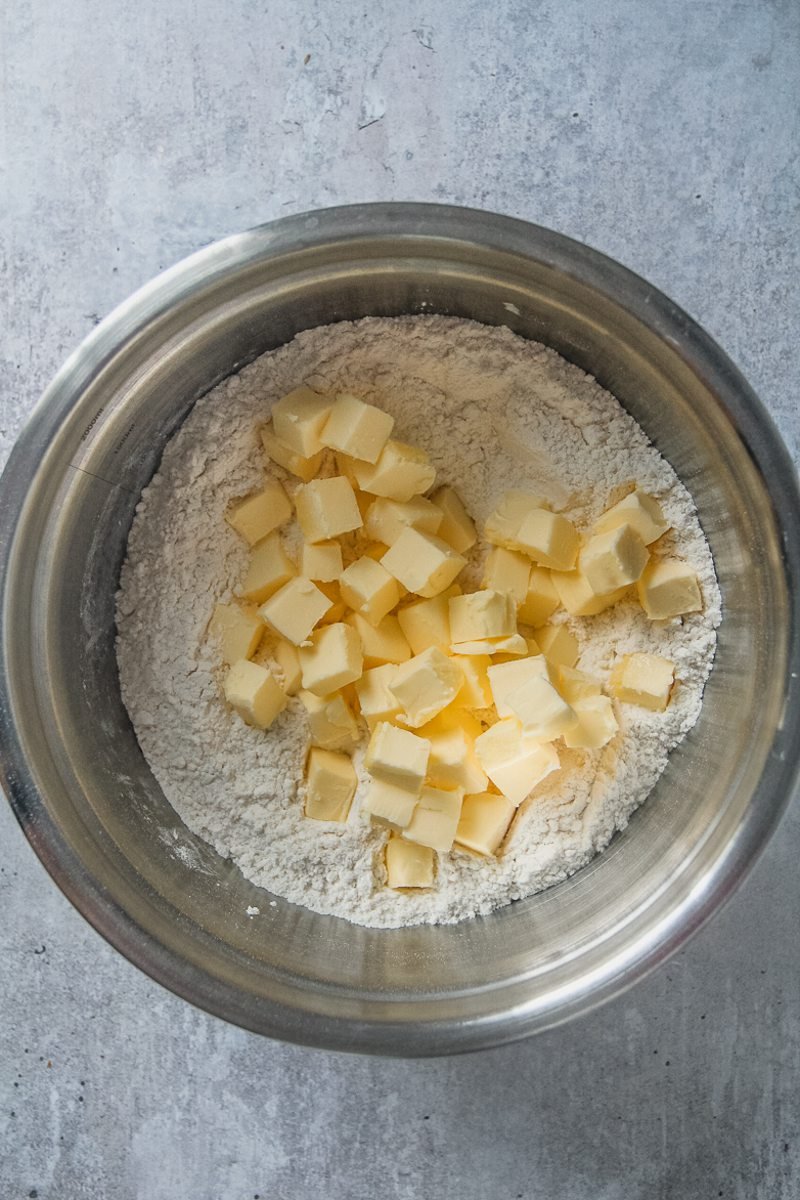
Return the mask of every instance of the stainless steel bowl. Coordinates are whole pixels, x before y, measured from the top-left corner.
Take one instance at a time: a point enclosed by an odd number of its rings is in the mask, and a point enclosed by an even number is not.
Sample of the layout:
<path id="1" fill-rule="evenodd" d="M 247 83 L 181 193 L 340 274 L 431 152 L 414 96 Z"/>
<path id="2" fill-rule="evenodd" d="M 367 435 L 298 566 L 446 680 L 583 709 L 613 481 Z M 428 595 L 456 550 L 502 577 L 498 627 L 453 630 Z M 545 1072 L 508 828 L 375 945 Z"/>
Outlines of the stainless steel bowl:
<path id="1" fill-rule="evenodd" d="M 26 835 L 57 883 L 88 920 L 130 960 L 188 1001 L 260 1033 L 320 1046 L 408 1055 L 457 1051 L 511 1040 L 563 1021 L 618 993 L 672 953 L 732 892 L 774 828 L 796 782 L 800 741 L 798 606 L 800 505 L 792 463 L 761 404 L 719 348 L 662 294 L 606 257 L 545 229 L 480 212 L 426 205 L 365 205 L 291 217 L 214 244 L 154 280 L 108 317 L 64 364 L 14 449 L 2 482 L 0 525 L 2 593 L 0 728 L 4 785 Z M 120 699 L 114 651 L 114 595 L 135 505 L 168 440 L 198 397 L 238 367 L 303 329 L 343 319 L 422 312 L 442 312 L 510 328 L 554 347 L 616 394 L 674 466 L 694 496 L 717 566 L 725 604 L 717 656 L 699 723 L 675 754 L 650 799 L 601 857 L 564 884 L 484 918 L 451 927 L 369 931 L 274 899 L 275 907 L 232 866 L 182 827 L 147 767 Z M 248 904 L 262 909 L 257 922 L 245 917 Z"/>

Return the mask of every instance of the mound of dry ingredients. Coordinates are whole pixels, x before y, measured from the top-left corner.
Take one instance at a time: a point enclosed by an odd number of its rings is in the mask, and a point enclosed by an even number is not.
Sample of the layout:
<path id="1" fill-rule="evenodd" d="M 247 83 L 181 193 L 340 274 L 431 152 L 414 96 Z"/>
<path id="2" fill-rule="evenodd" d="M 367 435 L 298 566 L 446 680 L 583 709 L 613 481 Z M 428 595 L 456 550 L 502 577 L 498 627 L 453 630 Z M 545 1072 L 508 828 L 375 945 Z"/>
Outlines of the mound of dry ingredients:
<path id="1" fill-rule="evenodd" d="M 131 531 L 118 596 L 118 656 L 122 693 L 145 756 L 171 804 L 189 827 L 236 863 L 251 881 L 308 908 L 372 926 L 459 921 L 534 893 L 570 875 L 603 849 L 653 788 L 672 749 L 696 722 L 715 647 L 721 603 L 710 550 L 699 526 L 691 497 L 636 423 L 596 382 L 554 352 L 500 329 L 437 316 L 366 320 L 314 329 L 261 358 L 202 398 L 166 449 L 159 471 L 143 494 Z M 633 483 L 657 497 L 672 528 L 662 544 L 697 570 L 705 611 L 668 622 L 650 622 L 634 601 L 624 601 L 596 617 L 571 620 L 558 611 L 551 621 L 566 621 L 581 641 L 581 667 L 606 681 L 615 655 L 643 649 L 672 660 L 678 682 L 666 713 L 619 705 L 620 733 L 601 751 L 562 750 L 562 768 L 542 783 L 517 819 L 512 839 L 500 859 L 479 860 L 464 853 L 441 856 L 436 891 L 403 894 L 384 888 L 376 868 L 387 835 L 371 827 L 358 808 L 366 774 L 356 753 L 360 787 L 347 824 L 331 825 L 304 818 L 302 797 L 308 723 L 296 697 L 266 733 L 246 726 L 221 698 L 219 653 L 206 637 L 214 602 L 232 596 L 247 560 L 248 548 L 223 519 L 228 502 L 264 484 L 264 457 L 257 432 L 274 401 L 303 382 L 320 391 L 350 390 L 395 416 L 397 436 L 426 450 L 437 469 L 437 482 L 455 485 L 479 527 L 499 495 L 511 488 L 530 488 L 586 527 Z M 466 586 L 479 586 L 482 563 L 474 556 L 464 573 Z"/>

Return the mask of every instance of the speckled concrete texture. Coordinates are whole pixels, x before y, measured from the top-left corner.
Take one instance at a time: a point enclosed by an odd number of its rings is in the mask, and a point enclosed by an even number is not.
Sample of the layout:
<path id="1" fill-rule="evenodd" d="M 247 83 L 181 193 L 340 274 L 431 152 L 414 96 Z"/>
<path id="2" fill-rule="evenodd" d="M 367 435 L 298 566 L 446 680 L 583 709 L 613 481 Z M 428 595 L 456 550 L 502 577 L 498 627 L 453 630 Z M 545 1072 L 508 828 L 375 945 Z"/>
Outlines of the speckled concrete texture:
<path id="1" fill-rule="evenodd" d="M 295 210 L 364 199 L 426 199 L 472 204 L 533 219 L 595 245 L 649 278 L 699 318 L 744 369 L 798 455 L 800 9 L 794 0 L 671 0 L 422 2 L 134 0 L 21 0 L 0 9 L 0 449 L 4 456 L 49 376 L 95 321 L 157 270 L 222 234 Z M 574 1025 L 514 1047 L 455 1060 L 384 1062 L 301 1050 L 256 1038 L 194 1010 L 152 983 L 106 946 L 63 900 L 3 806 L 0 810 L 0 1197 L 48 1200 L 376 1200 L 555 1200 L 795 1200 L 800 1193 L 800 956 L 800 807 L 795 803 L 758 867 L 727 909 L 666 967 L 627 995 Z"/>

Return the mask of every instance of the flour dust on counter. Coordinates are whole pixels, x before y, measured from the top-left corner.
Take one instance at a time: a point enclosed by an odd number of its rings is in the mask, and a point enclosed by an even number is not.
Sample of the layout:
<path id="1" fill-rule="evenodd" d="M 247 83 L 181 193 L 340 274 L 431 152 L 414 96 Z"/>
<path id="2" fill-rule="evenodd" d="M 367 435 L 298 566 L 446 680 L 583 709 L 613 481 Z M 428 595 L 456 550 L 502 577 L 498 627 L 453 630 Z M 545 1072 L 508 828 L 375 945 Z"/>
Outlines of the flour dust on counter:
<path id="1" fill-rule="evenodd" d="M 309 330 L 230 377 L 200 400 L 165 449 L 159 468 L 137 506 L 117 597 L 118 657 L 122 694 L 143 752 L 170 803 L 189 828 L 231 859 L 254 884 L 307 908 L 373 927 L 457 922 L 535 893 L 571 875 L 603 849 L 648 795 L 666 766 L 668 755 L 697 721 L 715 649 L 721 602 L 712 559 L 689 493 L 628 413 L 592 378 L 548 348 L 500 329 L 438 315 L 347 322 Z M 559 747 L 560 768 L 546 775 L 517 809 L 510 833 L 494 856 L 456 850 L 436 857 L 435 887 L 386 887 L 387 829 L 368 817 L 364 741 L 352 754 L 358 787 L 346 820 L 312 820 L 305 817 L 308 714 L 297 694 L 278 698 L 267 729 L 253 728 L 225 702 L 218 640 L 209 632 L 215 603 L 236 600 L 249 559 L 248 543 L 226 520 L 237 500 L 278 482 L 293 499 L 307 460 L 293 460 L 291 474 L 265 457 L 261 434 L 275 403 L 300 386 L 325 395 L 357 396 L 395 419 L 392 436 L 426 453 L 436 473 L 434 488 L 453 487 L 481 532 L 500 501 L 513 488 L 537 494 L 547 509 L 567 517 L 583 537 L 609 508 L 634 491 L 652 498 L 669 529 L 658 538 L 659 553 L 691 576 L 702 595 L 702 609 L 669 619 L 651 619 L 630 588 L 598 615 L 573 617 L 562 606 L 548 617 L 547 644 L 563 632 L 573 634 L 582 667 L 613 698 L 616 734 L 598 749 Z M 676 678 L 666 707 L 639 682 L 641 664 L 667 662 Z M 489 547 L 482 537 L 467 551 L 459 581 L 465 592 L 481 588 Z M 286 556 L 297 561 L 302 553 L 299 533 L 282 530 Z M 338 561 L 333 543 L 312 554 L 319 571 Z M 332 453 L 307 468 L 325 478 L 338 470 Z"/>

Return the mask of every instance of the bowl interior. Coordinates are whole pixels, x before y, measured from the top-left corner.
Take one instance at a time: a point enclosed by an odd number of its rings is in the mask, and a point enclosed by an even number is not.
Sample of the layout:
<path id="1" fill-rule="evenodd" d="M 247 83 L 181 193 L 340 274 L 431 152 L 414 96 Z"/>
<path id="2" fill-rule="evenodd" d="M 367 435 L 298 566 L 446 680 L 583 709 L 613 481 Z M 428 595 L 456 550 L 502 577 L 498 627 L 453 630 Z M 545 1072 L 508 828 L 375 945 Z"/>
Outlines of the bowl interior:
<path id="1" fill-rule="evenodd" d="M 709 903 L 756 794 L 771 822 L 777 808 L 763 781 L 785 700 L 789 611 L 779 526 L 765 481 L 707 370 L 695 327 L 621 269 L 561 239 L 551 241 L 524 228 L 476 240 L 448 224 L 423 236 L 410 228 L 372 230 L 352 224 L 339 233 L 254 231 L 188 261 L 118 311 L 61 373 L 39 425 L 39 461 L 31 479 L 7 570 L 6 651 L 15 736 L 32 773 L 27 798 L 18 802 L 30 836 L 58 879 L 96 925 L 133 960 L 197 1003 L 254 1029 L 320 1044 L 417 1051 L 482 1044 L 560 1020 L 666 953 Z M 114 595 L 135 505 L 169 438 L 199 396 L 242 364 L 307 328 L 343 319 L 435 311 L 501 325 L 548 344 L 594 375 L 623 402 L 690 488 L 714 555 L 725 603 L 718 650 L 700 721 L 676 752 L 652 796 L 605 853 L 566 883 L 479 920 L 451 927 L 369 930 L 315 914 L 259 891 L 180 823 L 146 765 L 120 698 L 114 651 Z M 245 916 L 249 904 L 262 911 L 257 921 Z"/>

